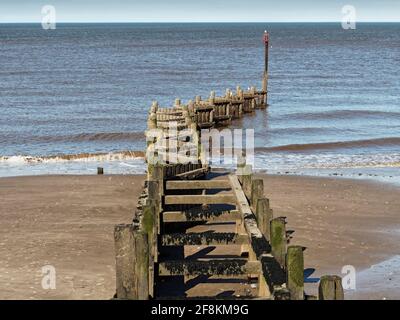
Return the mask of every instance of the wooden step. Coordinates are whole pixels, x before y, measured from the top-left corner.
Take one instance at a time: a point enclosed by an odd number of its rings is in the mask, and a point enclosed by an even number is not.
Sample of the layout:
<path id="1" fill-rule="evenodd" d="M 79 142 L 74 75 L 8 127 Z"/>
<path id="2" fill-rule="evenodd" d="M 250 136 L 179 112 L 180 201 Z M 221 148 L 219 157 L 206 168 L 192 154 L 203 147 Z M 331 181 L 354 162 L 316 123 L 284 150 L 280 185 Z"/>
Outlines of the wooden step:
<path id="1" fill-rule="evenodd" d="M 163 212 L 163 222 L 176 222 L 199 221 L 222 222 L 229 221 L 233 221 L 241 219 L 240 213 L 236 210 L 229 211 L 206 211 L 202 212 L 180 211 L 171 211 Z"/>
<path id="2" fill-rule="evenodd" d="M 231 194 L 217 194 L 215 195 L 169 195 L 165 196 L 165 205 L 174 205 L 191 204 L 195 205 L 196 204 L 229 204 L 236 205 L 236 199 L 235 195 Z"/>
<path id="3" fill-rule="evenodd" d="M 202 106 L 197 106 L 195 107 L 195 111 L 196 113 L 201 112 L 208 112 L 213 110 L 214 108 L 214 106 L 208 105 L 200 105 Z"/>
<path id="4" fill-rule="evenodd" d="M 209 172 L 209 167 L 204 167 L 202 168 L 201 168 L 190 171 L 176 175 L 176 178 L 184 180 L 189 179 L 195 179 L 202 176 Z"/>
<path id="5" fill-rule="evenodd" d="M 208 275 L 214 275 L 229 277 L 251 274 L 259 274 L 261 271 L 261 263 L 258 261 L 253 261 L 249 262 L 245 259 L 227 259 L 223 260 L 210 260 L 206 261 L 190 260 L 176 260 L 166 261 L 159 263 L 159 276 L 170 276 L 185 275 L 189 276 Z"/>
<path id="6" fill-rule="evenodd" d="M 162 122 L 180 122 L 185 121 L 185 118 L 181 117 L 169 116 L 168 118 L 164 119 L 157 119 L 157 123 Z"/>
<path id="7" fill-rule="evenodd" d="M 201 129 L 205 129 L 213 127 L 215 124 L 215 122 L 205 122 L 201 123 L 198 123 L 198 127 Z"/>
<path id="8" fill-rule="evenodd" d="M 189 180 L 191 181 L 167 181 L 166 184 L 166 189 L 169 190 L 184 190 L 205 189 L 231 189 L 231 185 L 229 181 L 227 180 L 201 180 L 195 181 Z"/>
<path id="9" fill-rule="evenodd" d="M 247 235 L 239 235 L 235 233 L 231 232 L 227 233 L 207 231 L 208 232 L 194 233 L 177 233 L 167 234 L 161 235 L 161 242 L 163 246 L 171 246 L 208 245 L 214 245 L 212 246 L 233 244 L 237 245 L 249 244 L 249 239 Z"/>
<path id="10" fill-rule="evenodd" d="M 188 128 L 187 124 L 185 123 L 178 123 L 177 126 L 172 125 L 168 122 L 157 122 L 157 128 L 163 129 L 167 129 L 171 128 L 172 129 L 176 129 L 177 131 L 182 130 L 187 130 Z"/>
<path id="11" fill-rule="evenodd" d="M 231 116 L 227 115 L 223 115 L 221 116 L 214 116 L 214 121 L 218 122 L 219 121 L 224 121 L 231 120 Z"/>

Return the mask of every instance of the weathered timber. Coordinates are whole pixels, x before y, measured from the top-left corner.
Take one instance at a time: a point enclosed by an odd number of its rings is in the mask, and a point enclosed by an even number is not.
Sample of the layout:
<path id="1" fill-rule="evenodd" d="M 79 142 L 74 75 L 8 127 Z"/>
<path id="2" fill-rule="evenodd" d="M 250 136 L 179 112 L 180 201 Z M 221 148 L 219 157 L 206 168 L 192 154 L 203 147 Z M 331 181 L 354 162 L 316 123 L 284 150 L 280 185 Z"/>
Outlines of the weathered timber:
<path id="1" fill-rule="evenodd" d="M 244 193 L 249 201 L 251 198 L 251 194 L 252 178 L 253 180 L 252 174 L 252 170 L 251 165 L 245 165 L 242 172 L 242 188 Z"/>
<path id="2" fill-rule="evenodd" d="M 182 173 L 176 175 L 176 178 L 184 180 L 185 179 L 195 179 L 204 176 L 208 171 L 209 173 L 209 168 L 208 166 L 206 167 L 200 168 Z"/>
<path id="3" fill-rule="evenodd" d="M 257 200 L 256 209 L 256 215 L 258 226 L 260 230 L 267 240 L 270 241 L 270 222 L 273 218 L 273 212 L 271 208 L 270 210 L 269 199 L 265 198 L 260 198 Z"/>
<path id="4" fill-rule="evenodd" d="M 290 292 L 291 300 L 304 300 L 304 261 L 303 252 L 304 248 L 301 246 L 289 246 L 287 250 L 286 272 L 287 276 L 287 286 Z"/>
<path id="5" fill-rule="evenodd" d="M 230 194 L 218 194 L 214 195 L 169 195 L 165 196 L 164 201 L 166 205 L 190 204 L 236 204 L 236 199 L 234 195 Z"/>
<path id="6" fill-rule="evenodd" d="M 237 220 L 241 219 L 241 215 L 237 210 L 225 211 L 199 211 L 177 211 L 163 212 L 163 222 L 177 222 L 198 221 L 223 222 Z"/>
<path id="7" fill-rule="evenodd" d="M 202 180 L 193 181 L 189 180 L 187 181 L 167 181 L 166 184 L 166 189 L 169 190 L 180 190 L 203 189 L 226 189 L 230 188 L 230 182 L 227 180 L 206 180 L 200 181 Z"/>
<path id="8" fill-rule="evenodd" d="M 280 264 L 283 267 L 285 267 L 286 253 L 287 249 L 286 226 L 286 222 L 284 217 L 279 217 L 271 220 L 270 227 L 271 237 L 270 241 L 271 245 L 272 254 Z"/>
<path id="9" fill-rule="evenodd" d="M 319 285 L 319 300 L 343 300 L 344 298 L 344 293 L 342 285 L 342 281 L 341 277 L 333 275 L 327 275 L 321 277 Z"/>
<path id="10" fill-rule="evenodd" d="M 241 185 L 243 183 L 242 178 L 245 171 L 246 161 L 245 157 L 239 156 L 237 158 L 237 167 L 236 174 Z"/>
<path id="11" fill-rule="evenodd" d="M 220 277 L 226 276 L 228 277 L 251 274 L 260 274 L 261 266 L 259 262 L 249 262 L 245 259 L 227 259 L 225 260 L 208 260 L 204 261 L 192 260 L 186 260 L 166 261 L 159 263 L 159 275 L 162 276 L 188 275 L 186 276 L 207 275 L 216 275 Z"/>
<path id="12" fill-rule="evenodd" d="M 242 189 L 238 180 L 237 176 L 233 175 L 229 175 L 229 179 L 231 183 L 232 189 L 236 197 L 237 201 L 237 207 L 242 216 L 244 227 L 250 240 L 252 249 L 253 249 L 257 256 L 266 252 L 269 250 L 268 245 L 265 240 L 262 234 L 257 225 L 256 219 L 251 209 L 244 193 Z"/>
<path id="13" fill-rule="evenodd" d="M 257 200 L 264 197 L 264 188 L 263 179 L 256 178 L 258 179 L 252 179 L 251 182 L 251 197 L 250 195 L 251 202 L 251 206 L 254 208 L 256 208 L 257 204 Z"/>
<path id="14" fill-rule="evenodd" d="M 131 225 L 115 225 L 114 235 L 116 256 L 116 283 L 117 299 L 126 299 L 147 300 L 149 297 L 149 259 L 148 236 L 146 232 L 143 232 L 136 229 Z"/>
<path id="15" fill-rule="evenodd" d="M 156 201 L 150 199 L 150 202 L 154 201 L 154 202 L 143 207 L 143 217 L 141 221 L 141 226 L 144 232 L 147 233 L 148 238 L 149 250 L 149 260 L 148 264 L 149 268 L 149 285 L 149 296 L 154 297 L 155 279 L 155 273 L 154 275 L 155 268 L 155 264 L 158 260 L 158 236 L 160 226 L 158 218 L 158 205 Z"/>
<path id="16" fill-rule="evenodd" d="M 234 244 L 238 245 L 244 244 L 248 244 L 249 240 L 247 236 L 238 235 L 235 233 L 222 233 L 207 231 L 208 232 L 194 233 L 182 233 L 166 234 L 162 235 L 161 240 L 162 245 L 167 246 L 178 246 L 201 245 L 214 245 L 212 246 L 221 245 Z"/>

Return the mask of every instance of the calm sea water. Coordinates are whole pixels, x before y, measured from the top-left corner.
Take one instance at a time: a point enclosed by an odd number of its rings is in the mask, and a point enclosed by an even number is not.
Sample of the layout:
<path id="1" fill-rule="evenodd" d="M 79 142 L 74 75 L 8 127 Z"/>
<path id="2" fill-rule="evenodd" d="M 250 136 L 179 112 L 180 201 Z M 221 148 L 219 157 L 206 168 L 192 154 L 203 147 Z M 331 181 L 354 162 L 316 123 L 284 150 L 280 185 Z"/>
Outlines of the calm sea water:
<path id="1" fill-rule="evenodd" d="M 88 24 L 58 25 L 56 30 L 43 31 L 39 25 L 0 25 L 0 176 L 49 173 L 91 173 L 100 163 L 113 173 L 144 172 L 143 160 L 123 151 L 143 151 L 145 144 L 144 135 L 147 113 L 153 99 L 168 107 L 177 96 L 185 101 L 197 95 L 208 96 L 211 88 L 222 94 L 226 88 L 260 86 L 263 67 L 263 52 L 262 33 L 267 28 L 271 35 L 269 98 L 270 108 L 236 122 L 235 127 L 255 128 L 256 164 L 259 169 L 277 172 L 373 177 L 387 180 L 399 178 L 400 156 L 400 24 L 358 24 L 356 30 L 343 30 L 340 24 Z M 74 160 L 56 158 L 52 156 L 82 154 Z"/>

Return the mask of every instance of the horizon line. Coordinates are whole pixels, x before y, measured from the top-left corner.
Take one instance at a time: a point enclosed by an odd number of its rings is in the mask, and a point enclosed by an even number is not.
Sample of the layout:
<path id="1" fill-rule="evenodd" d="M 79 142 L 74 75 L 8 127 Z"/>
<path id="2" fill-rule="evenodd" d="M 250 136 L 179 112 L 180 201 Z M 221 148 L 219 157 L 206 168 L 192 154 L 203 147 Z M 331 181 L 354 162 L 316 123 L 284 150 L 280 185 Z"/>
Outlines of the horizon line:
<path id="1" fill-rule="evenodd" d="M 142 23 L 150 24 L 163 23 L 183 23 L 187 24 L 194 23 L 221 23 L 219 24 L 236 23 L 258 24 L 265 23 L 342 23 L 342 21 L 333 20 L 325 21 L 286 21 L 281 21 L 60 21 L 55 24 L 65 24 L 88 23 L 86 24 L 94 23 L 115 24 L 119 23 L 123 24 Z M 0 21 L 0 24 L 40 24 L 43 22 L 33 21 Z M 400 23 L 400 20 L 396 21 L 388 21 L 366 20 L 364 21 L 356 21 L 356 23 Z"/>

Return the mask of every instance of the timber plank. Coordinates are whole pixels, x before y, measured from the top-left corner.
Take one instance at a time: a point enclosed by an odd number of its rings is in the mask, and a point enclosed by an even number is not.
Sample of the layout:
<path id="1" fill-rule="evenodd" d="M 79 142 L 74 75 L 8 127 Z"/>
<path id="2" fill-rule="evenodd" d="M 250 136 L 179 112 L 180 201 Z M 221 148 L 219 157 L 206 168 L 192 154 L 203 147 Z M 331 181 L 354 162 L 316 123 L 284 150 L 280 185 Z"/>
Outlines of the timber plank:
<path id="1" fill-rule="evenodd" d="M 230 276 L 235 276 L 247 274 L 259 274 L 261 270 L 261 264 L 257 261 L 248 262 L 244 259 L 232 259 L 228 260 L 211 260 L 207 261 L 185 260 L 174 260 L 161 262 L 159 265 L 159 276 L 184 275 L 188 275 L 192 276 L 199 275 L 207 275 Z"/>
<path id="2" fill-rule="evenodd" d="M 249 242 L 247 235 L 239 235 L 235 233 L 229 233 L 207 232 L 203 232 L 199 233 L 181 233 L 165 234 L 161 236 L 161 242 L 163 246 L 169 246 L 202 245 L 222 245 L 233 244 L 237 245 L 248 244 Z"/>
<path id="3" fill-rule="evenodd" d="M 186 181 L 167 181 L 166 184 L 166 189 L 169 190 L 181 190 L 202 189 L 230 189 L 231 187 L 229 180 L 201 180 L 195 181 L 190 180 Z"/>
<path id="4" fill-rule="evenodd" d="M 180 211 L 169 211 L 163 212 L 163 222 L 177 222 L 198 221 L 222 222 L 229 221 L 233 221 L 237 220 L 241 218 L 241 216 L 239 212 L 235 210 L 229 211 L 204 211 L 200 212 Z"/>
<path id="5" fill-rule="evenodd" d="M 236 199 L 235 195 L 231 194 L 218 194 L 214 195 L 169 195 L 165 196 L 165 204 L 168 205 L 195 204 L 236 204 Z"/>

